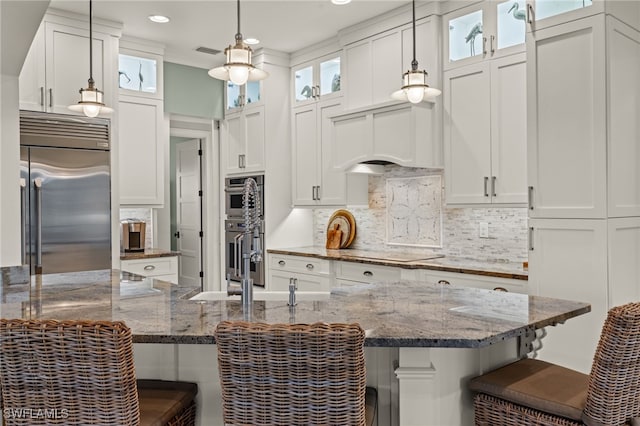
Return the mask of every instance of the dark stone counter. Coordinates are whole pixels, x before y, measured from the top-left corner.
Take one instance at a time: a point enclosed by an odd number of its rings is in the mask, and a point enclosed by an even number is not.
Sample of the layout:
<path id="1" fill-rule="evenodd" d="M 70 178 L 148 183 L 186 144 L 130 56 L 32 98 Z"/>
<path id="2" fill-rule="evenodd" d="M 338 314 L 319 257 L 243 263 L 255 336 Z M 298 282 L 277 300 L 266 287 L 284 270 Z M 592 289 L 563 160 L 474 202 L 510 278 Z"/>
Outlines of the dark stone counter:
<path id="1" fill-rule="evenodd" d="M 132 328 L 135 343 L 214 343 L 213 331 L 220 320 L 246 319 L 271 323 L 354 322 L 358 322 L 366 331 L 366 345 L 388 347 L 453 347 L 472 348 L 481 347 L 529 333 L 534 329 L 557 323 L 590 311 L 590 304 L 496 291 L 408 281 L 368 284 L 336 289 L 322 300 L 312 301 L 300 300 L 294 309 L 289 308 L 286 301 L 255 301 L 252 312 L 243 313 L 239 298 L 207 302 L 187 300 L 199 289 L 172 284 L 164 281 L 124 274 L 118 269 L 34 276 L 28 284 L 4 282 L 1 288 L 0 317 L 7 318 L 80 319 L 91 320 L 122 320 Z M 256 291 L 255 298 L 260 299 L 260 292 Z"/>

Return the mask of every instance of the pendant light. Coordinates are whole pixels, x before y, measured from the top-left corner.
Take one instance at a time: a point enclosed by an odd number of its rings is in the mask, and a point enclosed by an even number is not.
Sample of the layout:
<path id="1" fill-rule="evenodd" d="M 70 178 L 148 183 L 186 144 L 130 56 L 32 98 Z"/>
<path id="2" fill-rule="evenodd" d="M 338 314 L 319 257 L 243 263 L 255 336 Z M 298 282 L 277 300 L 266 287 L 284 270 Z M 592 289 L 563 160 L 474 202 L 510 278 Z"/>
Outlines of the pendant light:
<path id="1" fill-rule="evenodd" d="M 418 63 L 416 59 L 416 39 L 415 28 L 416 24 L 415 11 L 415 0 L 412 0 L 413 20 L 413 58 L 411 64 L 411 69 L 403 74 L 403 85 L 401 89 L 392 93 L 391 98 L 398 100 L 407 100 L 412 103 L 416 104 L 422 102 L 424 98 L 431 99 L 440 95 L 442 91 L 428 86 L 426 80 L 428 75 L 426 71 L 418 69 Z"/>
<path id="2" fill-rule="evenodd" d="M 89 117 L 96 117 L 97 115 L 102 113 L 107 114 L 113 112 L 113 109 L 106 107 L 103 101 L 103 92 L 96 88 L 92 73 L 93 67 L 93 48 L 92 25 L 92 0 L 89 0 L 89 72 L 88 87 L 79 91 L 81 97 L 80 101 L 76 104 L 69 106 L 68 109 L 77 112 L 82 112 Z"/>
<path id="3" fill-rule="evenodd" d="M 207 72 L 211 77 L 223 80 L 229 80 L 236 85 L 240 86 L 244 84 L 248 81 L 256 81 L 264 79 L 268 77 L 268 73 L 253 66 L 251 62 L 252 53 L 252 49 L 244 43 L 242 35 L 240 31 L 240 0 L 237 0 L 237 32 L 235 35 L 235 45 L 229 46 L 225 49 L 226 63 L 222 66 L 211 69 Z"/>

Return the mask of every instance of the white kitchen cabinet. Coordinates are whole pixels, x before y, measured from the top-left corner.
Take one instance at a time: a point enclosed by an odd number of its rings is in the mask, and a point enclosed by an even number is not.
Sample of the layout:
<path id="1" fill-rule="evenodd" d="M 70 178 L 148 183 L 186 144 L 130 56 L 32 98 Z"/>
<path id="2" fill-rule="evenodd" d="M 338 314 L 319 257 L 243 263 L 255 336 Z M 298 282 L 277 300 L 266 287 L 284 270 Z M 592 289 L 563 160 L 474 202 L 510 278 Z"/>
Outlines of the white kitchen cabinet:
<path id="1" fill-rule="evenodd" d="M 525 8 L 525 0 L 508 0 L 506 1 L 486 1 L 453 11 L 443 16 L 443 35 L 444 69 L 447 70 L 462 66 L 525 51 L 525 38 L 526 28 L 524 12 Z"/>
<path id="2" fill-rule="evenodd" d="M 345 75 L 346 109 L 350 110 L 384 103 L 391 100 L 391 94 L 401 88 L 403 73 L 410 69 L 413 56 L 413 35 L 411 25 L 404 25 L 347 45 L 344 49 L 345 55 Z M 433 87 L 440 88 L 439 31 L 440 18 L 436 16 L 430 16 L 416 21 L 416 58 L 419 64 L 419 69 L 425 70 L 429 73 L 428 82 Z"/>
<path id="3" fill-rule="evenodd" d="M 607 261 L 607 221 L 595 219 L 530 219 L 529 282 L 530 294 L 534 295 L 586 302 L 591 304 L 591 313 L 571 320 L 561 327 L 545 327 L 548 335 L 542 339 L 542 350 L 538 352 L 541 359 L 559 364 L 588 373 L 608 308 Z"/>
<path id="4" fill-rule="evenodd" d="M 397 267 L 393 267 L 381 265 L 377 265 L 354 262 L 335 261 L 335 286 L 338 287 L 350 286 L 360 284 L 384 281 L 399 281 L 401 278 L 401 269 Z"/>
<path id="5" fill-rule="evenodd" d="M 433 121 L 435 104 L 426 102 L 414 104 L 404 102 L 390 104 L 372 109 L 368 108 L 341 113 L 331 119 L 333 135 L 331 139 L 334 155 L 333 162 L 334 168 L 345 169 L 361 161 L 378 160 L 389 161 L 406 167 L 423 167 L 438 168 L 442 167 L 441 141 L 433 137 L 433 126 L 438 125 Z"/>
<path id="6" fill-rule="evenodd" d="M 225 102 L 227 114 L 231 114 L 243 108 L 249 108 L 257 105 L 262 102 L 262 81 L 248 81 L 246 84 L 239 86 L 230 81 L 225 81 Z"/>
<path id="7" fill-rule="evenodd" d="M 296 65 L 292 69 L 292 103 L 293 107 L 304 104 L 313 103 L 323 99 L 327 99 L 342 95 L 342 86 L 341 82 L 342 70 L 342 61 L 340 52 L 336 52 Z"/>
<path id="8" fill-rule="evenodd" d="M 447 204 L 486 204 L 490 203 L 523 204 L 527 202 L 526 149 L 526 59 L 523 53 L 450 70 L 444 74 L 444 102 L 445 116 L 444 127 L 445 178 Z"/>
<path id="9" fill-rule="evenodd" d="M 605 0 L 527 0 L 526 21 L 527 19 L 527 31 L 535 33 L 538 30 L 561 24 L 589 16 L 604 12 L 606 4 Z"/>
<path id="10" fill-rule="evenodd" d="M 223 146 L 226 153 L 223 157 L 225 160 L 223 164 L 227 174 L 245 173 L 254 172 L 262 172 L 265 168 L 265 126 L 264 105 L 259 105 L 254 108 L 244 109 L 233 114 L 229 114 L 222 123 L 221 133 Z"/>
<path id="11" fill-rule="evenodd" d="M 343 170 L 334 167 L 332 162 L 335 146 L 330 142 L 331 132 L 331 122 L 329 118 L 342 110 L 342 98 L 331 98 L 316 103 L 299 106 L 293 109 L 292 127 L 293 143 L 293 177 L 292 181 L 293 197 L 293 204 L 297 206 L 316 206 L 327 205 L 364 204 L 368 195 L 367 180 L 366 176 L 356 175 L 347 176 Z"/>
<path id="12" fill-rule="evenodd" d="M 148 258 L 142 259 L 122 260 L 120 270 L 147 277 L 150 277 L 178 284 L 178 261 L 177 256 L 168 256 L 166 257 Z"/>
<path id="13" fill-rule="evenodd" d="M 419 271 L 418 279 L 423 280 L 430 284 L 438 283 L 446 285 L 452 285 L 500 291 L 505 291 L 524 294 L 528 294 L 528 281 L 516 279 L 495 277 L 480 275 L 423 269 Z"/>
<path id="14" fill-rule="evenodd" d="M 45 16 L 28 53 L 19 77 L 20 109 L 68 114 L 74 114 L 67 108 L 80 100 L 79 89 L 87 87 L 89 75 L 89 53 L 88 30 L 84 29 L 82 23 L 75 27 L 47 21 Z M 115 67 L 117 60 L 117 39 L 108 34 L 93 31 L 93 77 L 98 88 L 104 92 L 105 103 L 111 106 L 116 98 L 114 91 Z"/>
<path id="15" fill-rule="evenodd" d="M 602 14 L 537 31 L 535 37 L 528 37 L 527 42 L 527 107 L 527 162 L 530 204 L 529 216 L 533 218 L 606 218 L 607 158 L 607 110 L 605 23 L 605 16 Z"/>
<path id="16" fill-rule="evenodd" d="M 164 202 L 164 159 L 168 144 L 169 133 L 168 124 L 164 119 L 163 100 L 134 97 L 121 95 L 118 107 L 119 168 L 120 188 L 120 205 L 143 205 L 162 206 Z"/>
<path id="17" fill-rule="evenodd" d="M 321 291 L 326 292 L 330 291 L 333 277 L 331 269 L 331 261 L 326 259 L 320 259 L 308 257 L 280 255 L 270 255 L 270 269 L 269 280 L 266 286 L 267 290 L 274 291 L 288 291 L 289 287 L 290 279 L 297 279 L 297 291 L 312 291 L 316 292 Z"/>
<path id="18" fill-rule="evenodd" d="M 619 306 L 623 304 L 640 300 L 640 217 L 610 219 L 608 223 L 608 253 L 609 307 Z"/>

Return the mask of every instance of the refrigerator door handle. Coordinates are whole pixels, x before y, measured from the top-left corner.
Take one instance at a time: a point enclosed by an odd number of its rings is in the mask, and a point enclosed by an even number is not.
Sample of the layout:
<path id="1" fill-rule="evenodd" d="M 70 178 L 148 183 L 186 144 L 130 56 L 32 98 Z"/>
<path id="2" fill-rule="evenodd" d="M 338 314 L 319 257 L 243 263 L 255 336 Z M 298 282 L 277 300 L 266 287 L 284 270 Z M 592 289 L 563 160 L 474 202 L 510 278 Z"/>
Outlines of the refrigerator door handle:
<path id="1" fill-rule="evenodd" d="M 37 274 L 42 272 L 42 178 L 37 178 L 33 181 L 36 194 L 36 260 L 35 271 Z"/>
<path id="2" fill-rule="evenodd" d="M 26 179 L 21 177 L 20 182 L 21 211 L 21 261 L 23 265 L 26 264 L 27 251 L 26 228 Z"/>

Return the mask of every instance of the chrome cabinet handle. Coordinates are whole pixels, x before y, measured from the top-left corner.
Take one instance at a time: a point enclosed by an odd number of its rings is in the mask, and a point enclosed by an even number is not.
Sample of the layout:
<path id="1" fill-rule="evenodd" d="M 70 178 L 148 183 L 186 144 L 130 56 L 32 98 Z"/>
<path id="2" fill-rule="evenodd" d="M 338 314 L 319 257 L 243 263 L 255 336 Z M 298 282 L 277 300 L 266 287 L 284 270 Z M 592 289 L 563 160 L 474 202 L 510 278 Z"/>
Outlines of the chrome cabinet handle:
<path id="1" fill-rule="evenodd" d="M 487 51 L 486 47 L 487 41 L 487 37 L 483 37 L 483 55 L 487 55 Z"/>
<path id="2" fill-rule="evenodd" d="M 313 186 L 312 187 L 312 200 L 316 200 L 315 192 L 315 188 L 317 187 Z"/>
<path id="3" fill-rule="evenodd" d="M 508 292 L 508 290 L 506 288 L 498 286 L 493 289 L 495 291 Z"/>
<path id="4" fill-rule="evenodd" d="M 495 50 L 494 45 L 495 37 L 496 36 L 492 35 L 490 37 L 490 51 L 492 55 L 495 54 Z"/>
<path id="5" fill-rule="evenodd" d="M 529 227 L 528 240 L 529 238 L 529 250 L 532 251 L 534 250 L 533 239 L 533 237 L 534 227 Z"/>
<path id="6" fill-rule="evenodd" d="M 321 199 L 320 192 L 320 186 L 316 186 L 316 200 L 320 200 Z"/>
<path id="7" fill-rule="evenodd" d="M 49 88 L 49 107 L 52 108 L 53 106 L 53 93 L 52 88 Z"/>
<path id="8" fill-rule="evenodd" d="M 44 92 L 44 88 L 42 85 L 40 88 L 40 106 L 44 106 L 44 96 L 45 98 Z"/>
<path id="9" fill-rule="evenodd" d="M 310 263 L 306 265 L 306 267 L 308 270 L 312 270 L 314 269 L 314 265 Z"/>
<path id="10" fill-rule="evenodd" d="M 531 25 L 533 24 L 533 20 L 534 14 L 533 6 L 531 4 L 527 4 L 526 18 L 528 23 Z"/>
<path id="11" fill-rule="evenodd" d="M 488 189 L 488 177 L 485 176 L 484 179 L 484 196 L 487 197 L 489 196 Z"/>
<path id="12" fill-rule="evenodd" d="M 440 280 L 436 283 L 443 285 L 450 285 L 451 283 L 449 281 L 445 280 Z"/>
<path id="13" fill-rule="evenodd" d="M 42 267 L 42 178 L 37 178 L 33 181 L 36 194 L 36 237 L 37 241 L 36 246 L 36 273 L 41 273 Z"/>
<path id="14" fill-rule="evenodd" d="M 533 186 L 529 186 L 528 189 L 528 200 L 529 208 L 530 210 L 534 210 L 533 199 L 533 192 L 534 188 Z"/>
<path id="15" fill-rule="evenodd" d="M 495 188 L 496 186 L 496 177 L 492 175 L 491 188 L 492 197 L 496 197 L 497 196 Z"/>
<path id="16" fill-rule="evenodd" d="M 26 238 L 26 181 L 23 177 L 20 180 L 21 213 L 21 255 L 22 265 L 26 264 L 26 255 L 27 257 L 26 248 L 27 243 Z"/>
<path id="17" fill-rule="evenodd" d="M 146 271 L 152 271 L 156 269 L 157 268 L 153 265 L 147 265 L 142 268 Z"/>
<path id="18" fill-rule="evenodd" d="M 238 168 L 242 168 L 241 155 L 238 155 Z"/>
<path id="19" fill-rule="evenodd" d="M 320 98 L 321 94 L 320 87 L 318 84 L 316 87 L 317 88 L 316 93 L 316 97 L 319 98 Z"/>
<path id="20" fill-rule="evenodd" d="M 372 277 L 374 275 L 373 272 L 367 270 L 367 271 L 362 272 L 364 273 L 362 274 L 367 277 Z"/>
<path id="21" fill-rule="evenodd" d="M 286 262 L 284 260 L 280 260 L 278 263 L 279 266 L 285 266 Z"/>

